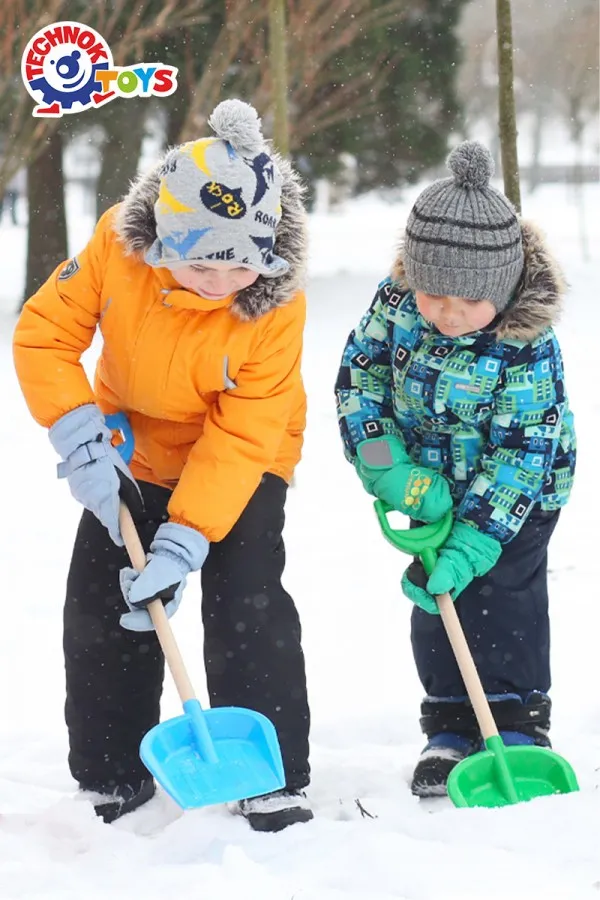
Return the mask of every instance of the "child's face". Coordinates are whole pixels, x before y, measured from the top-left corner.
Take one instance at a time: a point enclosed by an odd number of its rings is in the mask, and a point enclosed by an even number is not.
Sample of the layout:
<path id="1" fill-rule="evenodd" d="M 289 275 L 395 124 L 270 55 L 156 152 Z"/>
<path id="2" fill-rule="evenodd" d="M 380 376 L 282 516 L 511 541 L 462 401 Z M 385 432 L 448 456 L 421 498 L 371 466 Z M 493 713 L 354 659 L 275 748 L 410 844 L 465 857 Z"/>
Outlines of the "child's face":
<path id="1" fill-rule="evenodd" d="M 246 288 L 253 284 L 259 277 L 258 273 L 250 269 L 233 264 L 208 261 L 177 267 L 169 267 L 175 279 L 185 288 L 198 294 L 206 299 L 217 301 Z"/>
<path id="2" fill-rule="evenodd" d="M 444 335 L 454 337 L 465 335 L 484 328 L 492 322 L 498 313 L 490 300 L 469 300 L 457 297 L 432 295 L 416 290 L 415 295 L 418 309 L 423 317 L 434 325 Z"/>

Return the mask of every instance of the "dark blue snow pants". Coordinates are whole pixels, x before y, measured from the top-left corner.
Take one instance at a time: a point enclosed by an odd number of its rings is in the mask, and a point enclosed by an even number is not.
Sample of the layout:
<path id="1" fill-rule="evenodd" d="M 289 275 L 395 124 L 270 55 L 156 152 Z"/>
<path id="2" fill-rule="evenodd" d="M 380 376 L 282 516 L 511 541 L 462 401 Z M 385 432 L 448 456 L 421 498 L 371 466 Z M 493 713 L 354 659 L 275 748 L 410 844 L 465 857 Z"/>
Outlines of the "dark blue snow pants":
<path id="1" fill-rule="evenodd" d="M 536 507 L 532 512 L 515 538 L 505 546 L 497 565 L 485 576 L 475 579 L 459 596 L 456 607 L 486 694 L 519 694 L 524 698 L 533 691 L 548 692 L 551 683 L 549 654 L 550 648 L 547 578 L 547 549 L 561 511 L 545 512 Z M 429 698 L 464 698 L 465 689 L 440 617 L 415 607 L 412 614 L 411 639 L 418 675 Z"/>

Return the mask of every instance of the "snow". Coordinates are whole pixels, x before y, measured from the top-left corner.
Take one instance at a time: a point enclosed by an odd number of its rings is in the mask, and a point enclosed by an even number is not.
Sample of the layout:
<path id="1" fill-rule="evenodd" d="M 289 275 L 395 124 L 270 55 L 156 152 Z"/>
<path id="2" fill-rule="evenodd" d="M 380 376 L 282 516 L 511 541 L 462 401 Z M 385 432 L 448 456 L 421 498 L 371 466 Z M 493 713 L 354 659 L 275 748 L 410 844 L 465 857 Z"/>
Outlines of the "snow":
<path id="1" fill-rule="evenodd" d="M 311 221 L 311 275 L 304 375 L 310 399 L 305 455 L 287 505 L 285 582 L 301 610 L 313 719 L 312 746 L 314 822 L 273 835 L 252 834 L 244 820 L 219 807 L 183 813 L 164 795 L 111 827 L 96 819 L 88 803 L 76 799 L 66 760 L 61 639 L 61 612 L 65 578 L 80 510 L 55 476 L 55 459 L 44 432 L 29 417 L 13 371 L 10 341 L 23 280 L 26 235 L 5 219 L 0 227 L 4 277 L 0 287 L 0 379 L 4 389 L 0 436 L 5 477 L 0 542 L 4 620 L 0 632 L 1 727 L 0 732 L 0 897 L 4 900 L 119 900 L 136 896 L 151 900 L 172 896 L 182 900 L 443 900 L 519 897 L 585 900 L 600 897 L 599 840 L 600 701 L 594 691 L 600 614 L 595 561 L 597 530 L 594 501 L 600 399 L 592 366 L 597 357 L 600 226 L 589 221 L 600 196 L 598 185 L 587 186 L 585 197 L 593 261 L 581 259 L 578 212 L 570 188 L 552 184 L 524 198 L 524 213 L 543 225 L 572 285 L 565 318 L 558 330 L 564 351 L 568 387 L 577 419 L 580 453 L 576 486 L 551 547 L 551 609 L 553 628 L 553 737 L 555 749 L 572 762 L 580 780 L 581 792 L 499 810 L 456 810 L 446 801 L 419 802 L 408 792 L 410 770 L 423 743 L 418 724 L 421 689 L 413 667 L 408 630 L 410 607 L 399 591 L 400 573 L 406 562 L 380 537 L 369 500 L 341 454 L 332 391 L 342 346 L 389 267 L 393 249 L 417 187 L 393 205 L 369 196 Z M 200 697 L 206 699 L 201 647 L 200 591 L 193 578 L 173 625 Z M 93 227 L 80 194 L 69 194 L 71 251 L 77 252 Z M 180 705 L 168 678 L 162 716 L 178 714 Z M 85 363 L 91 368 L 97 348 L 92 348 Z"/>

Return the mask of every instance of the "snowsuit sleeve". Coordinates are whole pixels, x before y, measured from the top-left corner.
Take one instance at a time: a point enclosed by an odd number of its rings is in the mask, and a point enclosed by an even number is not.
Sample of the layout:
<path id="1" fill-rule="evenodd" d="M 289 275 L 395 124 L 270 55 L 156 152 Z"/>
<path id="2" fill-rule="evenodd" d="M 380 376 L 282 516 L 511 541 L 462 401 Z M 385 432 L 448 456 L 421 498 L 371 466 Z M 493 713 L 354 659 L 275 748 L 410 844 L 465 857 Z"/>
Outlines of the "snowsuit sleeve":
<path id="1" fill-rule="evenodd" d="M 110 210 L 101 219 L 91 240 L 81 254 L 69 261 L 61 263 L 37 292 L 25 303 L 16 327 L 13 340 L 14 363 L 22 391 L 32 416 L 41 426 L 50 427 L 64 414 L 81 405 L 95 402 L 94 393 L 80 360 L 83 353 L 91 345 L 100 316 L 103 263 L 111 214 Z"/>
<path id="2" fill-rule="evenodd" d="M 337 404 L 338 422 L 347 459 L 354 460 L 357 446 L 363 440 L 385 434 L 393 434 L 401 437 L 394 418 L 393 407 L 393 381 L 390 345 L 388 334 L 387 300 L 390 288 L 390 279 L 386 279 L 379 287 L 371 306 L 356 329 L 350 334 L 344 350 L 335 388 Z"/>
<path id="3" fill-rule="evenodd" d="M 564 417 L 570 414 L 564 388 L 561 352 L 554 334 L 547 332 L 533 343 L 523 348 L 504 372 L 501 389 L 497 393 L 487 444 L 481 458 L 481 468 L 461 500 L 457 512 L 458 517 L 504 544 L 514 538 L 540 497 L 544 484 L 552 469 L 559 445 Z"/>
<path id="4" fill-rule="evenodd" d="M 273 470 L 278 450 L 285 438 L 288 423 L 295 413 L 302 393 L 301 360 L 306 307 L 304 294 L 298 294 L 294 300 L 270 313 L 271 321 L 252 356 L 236 375 L 236 384 L 221 393 L 207 412 L 203 433 L 191 450 L 168 507 L 171 520 L 197 528 L 211 541 L 221 541 L 234 525 L 258 486 L 264 473 Z"/>

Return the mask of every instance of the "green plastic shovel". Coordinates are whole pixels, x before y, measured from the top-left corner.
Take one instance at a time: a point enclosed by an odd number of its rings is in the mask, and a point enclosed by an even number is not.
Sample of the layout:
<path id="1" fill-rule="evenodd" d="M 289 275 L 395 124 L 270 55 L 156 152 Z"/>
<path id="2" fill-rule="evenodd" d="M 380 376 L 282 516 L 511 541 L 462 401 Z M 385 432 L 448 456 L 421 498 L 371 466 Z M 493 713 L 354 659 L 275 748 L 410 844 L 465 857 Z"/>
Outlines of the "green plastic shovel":
<path id="1" fill-rule="evenodd" d="M 456 807 L 499 807 L 558 793 L 568 793 L 579 790 L 575 774 L 570 764 L 554 751 L 536 746 L 505 746 L 497 728 L 450 594 L 446 593 L 436 598 L 442 619 L 487 749 L 464 759 L 452 771 L 448 780 L 448 795 Z M 439 522 L 407 530 L 399 530 L 391 527 L 387 517 L 392 508 L 377 499 L 375 508 L 384 536 L 398 550 L 419 556 L 427 575 L 432 572 L 437 556 L 436 551 L 445 541 L 452 527 L 453 517 L 451 511 Z"/>

